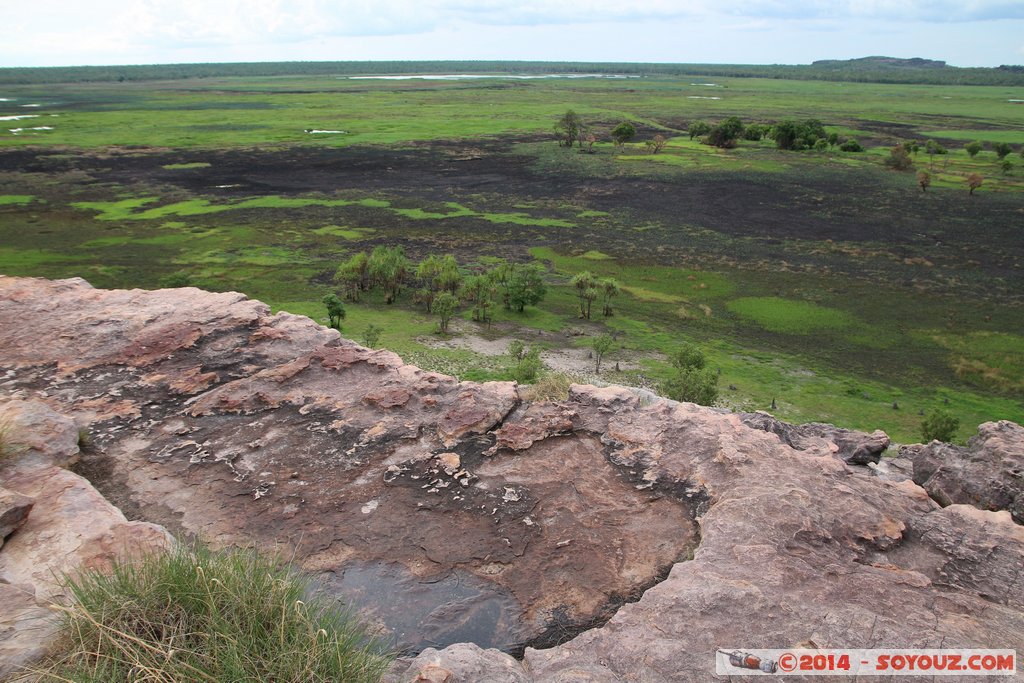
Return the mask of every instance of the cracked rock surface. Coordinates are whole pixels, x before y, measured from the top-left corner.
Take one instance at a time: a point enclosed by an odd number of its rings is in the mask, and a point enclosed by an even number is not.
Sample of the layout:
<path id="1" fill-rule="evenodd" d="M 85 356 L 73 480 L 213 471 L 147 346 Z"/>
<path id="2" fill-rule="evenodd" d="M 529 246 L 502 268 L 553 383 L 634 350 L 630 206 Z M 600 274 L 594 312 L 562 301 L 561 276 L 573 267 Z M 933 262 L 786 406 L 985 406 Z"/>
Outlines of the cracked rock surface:
<path id="1" fill-rule="evenodd" d="M 80 280 L 50 281 L 0 277 L 0 394 L 40 401 L 88 426 L 95 446 L 75 467 L 130 516 L 204 538 L 215 545 L 284 545 L 300 565 L 322 577 L 325 590 L 350 597 L 419 658 L 397 662 L 391 681 L 712 681 L 716 647 L 983 647 L 1024 649 L 1024 530 L 1009 514 L 955 504 L 943 509 L 912 481 L 878 476 L 863 465 L 885 436 L 824 430 L 787 432 L 747 424 L 744 416 L 665 400 L 646 405 L 625 388 L 574 386 L 566 402 L 527 404 L 512 383 L 473 384 L 408 366 L 392 353 L 365 349 L 302 317 L 277 313 L 238 294 L 194 290 L 102 291 Z M 516 651 L 529 644 L 520 663 L 486 647 Z M 470 640 L 485 649 L 451 644 Z"/>

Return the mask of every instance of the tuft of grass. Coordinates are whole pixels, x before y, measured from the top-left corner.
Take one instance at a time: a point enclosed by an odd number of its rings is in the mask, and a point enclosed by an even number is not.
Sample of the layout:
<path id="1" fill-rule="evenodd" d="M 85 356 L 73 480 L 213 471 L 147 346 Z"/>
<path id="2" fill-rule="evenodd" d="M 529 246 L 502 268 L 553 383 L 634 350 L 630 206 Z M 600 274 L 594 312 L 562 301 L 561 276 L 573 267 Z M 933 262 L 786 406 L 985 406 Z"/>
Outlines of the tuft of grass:
<path id="1" fill-rule="evenodd" d="M 0 418 L 0 461 L 12 458 L 27 450 L 26 446 L 14 440 L 14 426 L 8 418 Z"/>
<path id="2" fill-rule="evenodd" d="M 211 164 L 207 162 L 187 162 L 185 163 L 176 163 L 166 164 L 161 167 L 167 170 L 185 170 L 192 169 L 207 168 L 211 166 Z"/>
<path id="3" fill-rule="evenodd" d="M 32 202 L 36 198 L 32 195 L 0 195 L 0 206 L 9 205 L 23 206 Z"/>
<path id="4" fill-rule="evenodd" d="M 543 374 L 534 384 L 520 387 L 520 391 L 526 400 L 537 401 L 563 401 L 568 399 L 569 389 L 574 380 L 568 374 L 554 372 Z"/>
<path id="5" fill-rule="evenodd" d="M 63 640 L 42 671 L 32 672 L 32 680 L 99 683 L 131 681 L 247 681 L 368 683 L 378 681 L 391 661 L 380 646 L 353 618 L 323 598 L 313 596 L 307 581 L 275 560 L 246 550 L 213 551 L 180 545 L 175 549 L 116 564 L 109 573 L 91 570 L 65 580 L 74 603 L 59 609 L 63 616 Z"/>

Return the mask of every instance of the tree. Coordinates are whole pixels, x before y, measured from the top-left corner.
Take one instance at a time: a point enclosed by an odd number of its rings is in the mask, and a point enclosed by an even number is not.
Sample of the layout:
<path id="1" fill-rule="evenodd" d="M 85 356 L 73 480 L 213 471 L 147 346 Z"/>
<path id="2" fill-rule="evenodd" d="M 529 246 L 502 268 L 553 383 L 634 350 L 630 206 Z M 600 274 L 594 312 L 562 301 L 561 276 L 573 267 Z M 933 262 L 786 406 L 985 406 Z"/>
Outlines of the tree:
<path id="1" fill-rule="evenodd" d="M 688 132 L 691 141 L 696 137 L 706 135 L 711 130 L 711 126 L 706 121 L 694 121 L 689 125 Z"/>
<path id="2" fill-rule="evenodd" d="M 442 257 L 430 255 L 419 264 L 416 271 L 416 276 L 421 282 L 421 288 L 417 293 L 417 301 L 425 303 L 427 313 L 430 313 L 433 300 L 439 291 L 447 291 L 454 295 L 457 291 L 462 279 L 457 263 L 453 255 L 449 254 Z"/>
<path id="3" fill-rule="evenodd" d="M 604 357 L 614 349 L 616 343 L 613 337 L 607 334 L 603 334 L 591 341 L 591 346 L 593 350 L 595 361 L 595 373 L 600 374 L 601 363 Z"/>
<path id="4" fill-rule="evenodd" d="M 330 293 L 322 299 L 327 308 L 329 317 L 329 326 L 340 331 L 341 327 L 341 322 L 346 316 L 346 312 L 342 301 L 335 293 Z"/>
<path id="5" fill-rule="evenodd" d="M 931 184 L 931 174 L 924 170 L 920 170 L 917 174 L 917 181 L 921 189 L 924 193 Z"/>
<path id="6" fill-rule="evenodd" d="M 574 143 L 577 139 L 583 126 L 582 119 L 570 108 L 558 121 L 555 125 L 554 130 L 560 146 L 572 147 Z"/>
<path id="7" fill-rule="evenodd" d="M 630 122 L 623 121 L 612 130 L 610 134 L 616 146 L 621 147 L 635 137 L 637 130 Z"/>
<path id="8" fill-rule="evenodd" d="M 364 252 L 359 252 L 340 265 L 335 274 L 336 281 L 344 286 L 346 296 L 350 301 L 358 302 L 360 293 L 369 288 L 370 281 L 369 270 L 369 256 Z"/>
<path id="9" fill-rule="evenodd" d="M 646 141 L 645 145 L 652 154 L 656 154 L 664 149 L 667 144 L 667 140 L 662 134 L 657 134 L 650 140 Z"/>
<path id="10" fill-rule="evenodd" d="M 538 305 L 546 295 L 546 287 L 543 280 L 543 267 L 538 263 L 524 264 L 512 264 L 510 273 L 507 279 L 505 298 L 506 308 L 522 313 L 527 305 Z"/>
<path id="11" fill-rule="evenodd" d="M 584 135 L 581 135 L 579 142 L 580 152 L 593 153 L 593 146 L 597 141 L 597 135 L 592 132 L 588 129 Z"/>
<path id="12" fill-rule="evenodd" d="M 526 350 L 525 344 L 520 340 L 512 340 L 509 344 L 507 351 L 508 354 L 513 360 L 518 361 L 524 357 Z"/>
<path id="13" fill-rule="evenodd" d="M 1003 175 L 1009 175 L 1013 167 L 1013 163 L 1007 159 L 1003 159 L 1000 163 L 1000 167 L 1002 171 Z"/>
<path id="14" fill-rule="evenodd" d="M 389 247 L 381 245 L 375 248 L 369 258 L 368 268 L 370 276 L 375 283 L 381 285 L 384 291 L 386 304 L 392 304 L 400 293 L 409 265 L 408 261 L 401 246 Z"/>
<path id="15" fill-rule="evenodd" d="M 371 323 L 363 332 L 362 341 L 364 346 L 372 349 L 378 344 L 383 329 Z"/>
<path id="16" fill-rule="evenodd" d="M 890 155 L 885 161 L 886 166 L 898 171 L 905 171 L 913 168 L 913 163 L 907 150 L 902 144 L 898 144 L 890 149 Z"/>
<path id="17" fill-rule="evenodd" d="M 594 299 L 588 299 L 589 293 L 594 287 L 596 281 L 592 273 L 588 271 L 584 271 L 576 274 L 572 279 L 571 284 L 576 289 L 580 310 L 580 318 L 590 319 L 590 304 Z"/>
<path id="18" fill-rule="evenodd" d="M 435 298 L 433 307 L 434 311 L 439 317 L 439 331 L 442 333 L 447 333 L 449 322 L 454 315 L 458 304 L 458 299 L 454 296 L 447 292 L 442 292 Z"/>
<path id="19" fill-rule="evenodd" d="M 603 315 L 607 317 L 612 315 L 612 311 L 611 300 L 620 293 L 620 287 L 617 281 L 613 278 L 602 278 L 598 283 L 600 290 L 603 295 Z"/>
<path id="20" fill-rule="evenodd" d="M 743 133 L 744 128 L 741 121 L 738 117 L 732 116 L 727 118 L 714 127 L 708 132 L 706 140 L 707 143 L 719 148 L 732 148 L 736 146 L 738 140 Z"/>
<path id="21" fill-rule="evenodd" d="M 936 440 L 944 442 L 951 442 L 960 426 L 960 420 L 942 409 L 936 409 L 929 412 L 921 423 L 921 432 L 925 442 Z"/>
<path id="22" fill-rule="evenodd" d="M 718 375 L 706 366 L 707 362 L 704 353 L 694 345 L 686 344 L 672 354 L 671 359 L 675 372 L 662 386 L 662 392 L 671 399 L 711 406 L 718 398 Z"/>
<path id="23" fill-rule="evenodd" d="M 417 293 L 417 297 L 421 302 L 425 303 L 427 313 L 431 313 L 431 307 L 437 291 L 437 285 L 436 281 L 440 270 L 441 261 L 436 255 L 428 255 L 418 266 L 416 272 L 416 276 L 420 281 L 422 285 L 421 289 Z"/>
<path id="24" fill-rule="evenodd" d="M 496 288 L 495 279 L 489 274 L 481 274 L 466 278 L 462 287 L 463 298 L 471 305 L 472 319 L 477 322 L 484 323 L 489 323 L 493 316 L 494 301 L 493 299 Z"/>
<path id="25" fill-rule="evenodd" d="M 970 158 L 974 158 L 978 153 L 982 151 L 983 147 L 982 143 L 979 141 L 972 141 L 974 142 L 967 143 L 964 148 Z"/>
<path id="26" fill-rule="evenodd" d="M 925 145 L 925 152 L 929 155 L 932 168 L 934 168 L 934 156 L 947 154 L 949 152 L 943 146 L 933 139 L 929 139 Z"/>
<path id="27" fill-rule="evenodd" d="M 1005 142 L 997 142 L 993 147 L 998 159 L 1002 160 L 1008 155 L 1012 152 L 1012 148 L 1010 144 Z"/>
<path id="28" fill-rule="evenodd" d="M 983 183 L 983 178 L 980 174 L 972 173 L 967 177 L 966 182 L 969 188 L 969 195 L 973 195 L 974 190 L 981 186 Z"/>

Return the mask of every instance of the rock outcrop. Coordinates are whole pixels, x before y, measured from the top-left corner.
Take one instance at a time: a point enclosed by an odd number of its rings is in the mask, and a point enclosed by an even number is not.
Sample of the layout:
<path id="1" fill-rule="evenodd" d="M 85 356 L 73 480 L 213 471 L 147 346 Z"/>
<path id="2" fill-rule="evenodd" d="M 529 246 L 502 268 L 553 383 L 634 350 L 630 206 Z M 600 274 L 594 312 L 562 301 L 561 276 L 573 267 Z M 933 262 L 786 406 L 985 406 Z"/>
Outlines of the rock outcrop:
<path id="1" fill-rule="evenodd" d="M 747 426 L 776 434 L 782 442 L 797 450 L 806 450 L 813 447 L 827 447 L 847 463 L 858 465 L 865 465 L 879 462 L 883 452 L 890 446 L 890 439 L 884 432 L 877 430 L 871 434 L 836 427 L 830 424 L 814 423 L 795 425 L 783 422 L 766 412 L 741 414 L 741 418 Z"/>
<path id="2" fill-rule="evenodd" d="M 62 579 L 80 570 L 106 567 L 116 560 L 125 560 L 166 546 L 172 541 L 164 529 L 142 521 L 130 522 L 85 479 L 59 466 L 77 455 L 78 429 L 74 423 L 40 402 L 0 399 L 0 416 L 13 426 L 12 435 L 29 450 L 8 462 L 0 462 L 0 501 L 12 501 L 13 526 L 2 528 L 7 538 L 0 550 L 0 679 L 42 657 L 55 639 L 59 620 L 50 605 L 62 603 L 66 599 Z"/>
<path id="3" fill-rule="evenodd" d="M 989 510 L 1008 510 L 1017 523 L 1024 524 L 1024 428 L 1012 422 L 986 422 L 979 426 L 977 434 L 963 447 L 937 441 L 903 447 L 901 455 L 913 460 L 913 480 L 924 488 L 942 506 L 961 503 Z"/>
<path id="4" fill-rule="evenodd" d="M 564 403 L 525 403 L 512 383 L 471 384 L 402 364 L 395 354 L 363 348 L 304 318 L 278 313 L 242 296 L 194 290 L 100 291 L 79 280 L 53 282 L 0 277 L 0 392 L 43 403 L 88 425 L 95 447 L 75 466 L 131 516 L 204 538 L 215 545 L 284 544 L 303 567 L 320 575 L 324 589 L 352 599 L 418 657 L 400 661 L 390 675 L 393 681 L 713 681 L 714 653 L 719 647 L 994 647 L 1024 650 L 1024 530 L 1008 514 L 959 505 L 942 508 L 919 486 L 849 463 L 873 460 L 885 435 L 750 427 L 749 417 L 665 400 L 648 405 L 626 389 L 574 386 Z M 522 663 L 506 657 L 459 641 L 525 652 Z"/>

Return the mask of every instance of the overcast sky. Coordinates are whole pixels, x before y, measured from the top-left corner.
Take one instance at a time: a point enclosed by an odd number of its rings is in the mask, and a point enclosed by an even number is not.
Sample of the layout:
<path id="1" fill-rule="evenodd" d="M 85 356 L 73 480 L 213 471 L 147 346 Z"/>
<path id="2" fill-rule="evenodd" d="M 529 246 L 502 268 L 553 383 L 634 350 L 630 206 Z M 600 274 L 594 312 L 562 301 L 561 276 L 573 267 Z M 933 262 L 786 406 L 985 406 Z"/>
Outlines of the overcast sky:
<path id="1" fill-rule="evenodd" d="M 2 0 L 4 33 L 0 46 L 0 66 L 31 66 L 253 61 L 469 59 L 809 64 L 812 60 L 877 55 L 942 59 L 955 66 L 989 66 L 1024 63 L 1024 0 L 363 0 Z"/>

